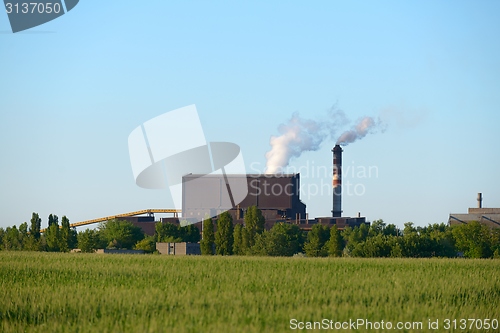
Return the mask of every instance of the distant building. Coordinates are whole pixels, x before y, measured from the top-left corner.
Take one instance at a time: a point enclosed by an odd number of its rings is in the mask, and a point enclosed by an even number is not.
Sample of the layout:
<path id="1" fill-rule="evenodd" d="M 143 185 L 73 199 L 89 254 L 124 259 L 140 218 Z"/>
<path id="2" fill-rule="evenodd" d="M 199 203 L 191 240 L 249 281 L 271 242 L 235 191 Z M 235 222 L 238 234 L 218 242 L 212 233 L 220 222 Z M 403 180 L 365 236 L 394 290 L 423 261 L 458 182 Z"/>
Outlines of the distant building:
<path id="1" fill-rule="evenodd" d="M 482 208 L 482 193 L 478 193 L 478 208 L 468 208 L 468 214 L 450 214 L 448 223 L 451 225 L 455 225 L 466 224 L 470 222 L 475 221 L 488 226 L 492 228 L 500 228 L 500 208 Z"/>

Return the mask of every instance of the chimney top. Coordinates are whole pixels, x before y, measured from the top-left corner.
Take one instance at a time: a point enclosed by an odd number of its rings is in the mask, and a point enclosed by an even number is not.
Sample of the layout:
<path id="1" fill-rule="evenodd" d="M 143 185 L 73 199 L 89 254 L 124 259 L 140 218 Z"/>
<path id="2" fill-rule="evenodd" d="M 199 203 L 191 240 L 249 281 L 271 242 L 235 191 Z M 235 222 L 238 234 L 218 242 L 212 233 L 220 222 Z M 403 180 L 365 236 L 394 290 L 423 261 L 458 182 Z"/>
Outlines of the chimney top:
<path id="1" fill-rule="evenodd" d="M 343 151 L 340 145 L 337 144 L 332 150 L 332 152 L 341 152 Z"/>

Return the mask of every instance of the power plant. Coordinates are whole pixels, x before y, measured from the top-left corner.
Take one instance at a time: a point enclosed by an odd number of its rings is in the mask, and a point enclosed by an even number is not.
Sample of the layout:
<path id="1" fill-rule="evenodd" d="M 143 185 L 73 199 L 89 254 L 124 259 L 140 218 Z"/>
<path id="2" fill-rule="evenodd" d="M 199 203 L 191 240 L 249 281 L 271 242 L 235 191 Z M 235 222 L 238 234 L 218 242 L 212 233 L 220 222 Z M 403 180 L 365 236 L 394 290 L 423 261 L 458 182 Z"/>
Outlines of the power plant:
<path id="1" fill-rule="evenodd" d="M 127 220 L 142 228 L 145 233 L 151 235 L 155 234 L 155 222 L 154 213 L 173 213 L 173 217 L 162 218 L 160 222 L 178 224 L 182 220 L 195 225 L 201 230 L 201 222 L 207 215 L 215 218 L 223 212 L 227 211 L 232 217 L 234 223 L 243 224 L 246 210 L 252 206 L 256 206 L 261 210 L 266 222 L 265 226 L 268 230 L 276 223 L 282 222 L 296 224 L 303 230 L 311 230 L 313 224 L 336 225 L 339 230 L 348 226 L 353 227 L 367 223 L 366 218 L 361 216 L 351 217 L 342 216 L 342 156 L 343 150 L 338 144 L 332 149 L 333 159 L 332 188 L 333 192 L 331 216 L 309 218 L 305 205 L 300 198 L 300 173 L 286 174 L 279 173 L 275 174 L 187 174 L 182 177 L 182 210 L 166 209 L 150 209 L 74 223 L 72 227 L 86 225 L 116 219 Z M 182 217 L 178 217 L 178 213 L 182 213 Z"/>
<path id="2" fill-rule="evenodd" d="M 332 149 L 333 155 L 333 170 L 332 179 L 333 194 L 332 217 L 317 217 L 310 219 L 306 210 L 306 205 L 300 200 L 300 174 L 228 174 L 212 175 L 190 174 L 183 176 L 182 183 L 182 219 L 200 225 L 199 221 L 206 216 L 216 216 L 225 211 L 231 215 L 234 223 L 243 224 L 246 210 L 252 206 L 258 206 L 266 220 L 266 229 L 271 228 L 275 223 L 282 222 L 297 224 L 302 230 L 310 230 L 314 224 L 336 225 L 340 230 L 348 226 L 353 227 L 366 223 L 366 218 L 359 215 L 355 217 L 342 217 L 342 148 L 338 144 Z M 248 193 L 241 202 L 235 203 L 232 199 L 235 191 L 241 191 L 243 188 L 248 189 Z M 164 218 L 161 222 L 174 223 L 179 223 L 177 218 Z M 141 225 L 144 221 L 136 224 Z"/>

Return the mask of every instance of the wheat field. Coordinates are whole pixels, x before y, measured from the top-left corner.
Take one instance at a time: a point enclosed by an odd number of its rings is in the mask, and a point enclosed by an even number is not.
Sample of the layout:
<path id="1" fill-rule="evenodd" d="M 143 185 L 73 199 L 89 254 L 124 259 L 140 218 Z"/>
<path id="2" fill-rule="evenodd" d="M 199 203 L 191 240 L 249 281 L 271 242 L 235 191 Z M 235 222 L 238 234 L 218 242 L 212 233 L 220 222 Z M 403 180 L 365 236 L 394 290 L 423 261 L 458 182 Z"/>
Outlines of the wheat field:
<path id="1" fill-rule="evenodd" d="M 436 332 L 428 327 L 430 321 L 439 321 L 441 331 L 454 331 L 444 329 L 445 320 L 468 319 L 493 320 L 500 320 L 500 260 L 428 259 L 275 258 L 261 257 L 226 257 L 139 255 L 109 255 L 21 252 L 0 252 L 0 332 L 284 332 L 307 328 L 307 323 L 330 321 L 329 329 L 335 330 L 333 324 L 357 320 L 391 323 L 421 322 L 423 326 L 396 330 L 400 332 Z M 349 328 L 350 332 L 385 331 L 378 326 Z"/>

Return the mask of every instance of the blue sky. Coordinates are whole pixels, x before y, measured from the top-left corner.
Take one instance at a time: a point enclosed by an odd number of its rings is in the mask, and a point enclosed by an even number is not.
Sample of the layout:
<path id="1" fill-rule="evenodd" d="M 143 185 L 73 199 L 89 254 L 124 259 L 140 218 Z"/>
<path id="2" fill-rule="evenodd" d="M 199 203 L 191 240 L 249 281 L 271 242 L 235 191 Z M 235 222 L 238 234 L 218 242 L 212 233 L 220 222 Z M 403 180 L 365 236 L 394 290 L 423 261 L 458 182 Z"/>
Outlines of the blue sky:
<path id="1" fill-rule="evenodd" d="M 483 192 L 484 206 L 500 207 L 499 177 L 500 109 L 500 3 L 496 1 L 291 1 L 287 2 L 251 1 L 150 1 L 146 3 L 127 1 L 94 2 L 82 0 L 72 11 L 55 20 L 25 32 L 11 34 L 7 14 L 0 15 L 0 228 L 30 220 L 32 211 L 40 213 L 45 227 L 48 214 L 67 215 L 71 222 L 149 208 L 169 208 L 172 202 L 167 191 L 142 189 L 135 185 L 129 159 L 127 141 L 130 132 L 145 121 L 171 110 L 195 103 L 208 141 L 228 141 L 240 144 L 248 171 L 260 166 L 263 172 L 271 135 L 279 135 L 277 128 L 297 111 L 301 117 L 318 120 L 335 104 L 353 121 L 363 116 L 383 116 L 388 125 L 386 132 L 372 134 L 344 148 L 344 167 L 377 167 L 377 176 L 349 179 L 363 188 L 363 195 L 344 196 L 343 207 L 345 216 L 360 212 L 370 220 L 381 219 L 400 226 L 409 221 L 422 225 L 447 221 L 448 214 L 463 212 L 476 205 L 476 192 Z M 290 167 L 298 169 L 306 165 L 330 166 L 333 141 L 327 139 L 318 151 L 308 152 L 291 161 Z M 330 215 L 330 195 L 303 196 L 310 217 Z M 302 187 L 331 180 L 302 176 Z"/>

